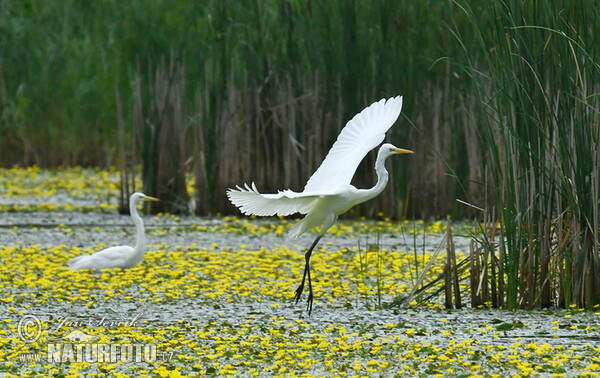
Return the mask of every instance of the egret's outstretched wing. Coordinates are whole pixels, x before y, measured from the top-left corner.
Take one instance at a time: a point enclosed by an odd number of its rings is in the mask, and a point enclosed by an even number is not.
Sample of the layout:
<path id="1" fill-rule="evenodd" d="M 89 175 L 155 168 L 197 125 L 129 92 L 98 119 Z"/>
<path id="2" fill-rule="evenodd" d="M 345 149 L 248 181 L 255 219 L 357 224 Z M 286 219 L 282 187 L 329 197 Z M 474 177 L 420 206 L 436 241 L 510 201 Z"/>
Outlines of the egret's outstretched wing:
<path id="1" fill-rule="evenodd" d="M 233 189 L 228 189 L 227 195 L 231 202 L 241 210 L 245 215 L 270 216 L 276 215 L 284 216 L 296 213 L 306 214 L 312 209 L 319 197 L 318 195 L 294 192 L 290 190 L 281 191 L 276 194 L 260 194 L 253 182 L 251 188 L 246 184 L 244 189 L 237 186 L 237 190 Z"/>
<path id="2" fill-rule="evenodd" d="M 328 190 L 333 186 L 349 184 L 359 164 L 368 152 L 383 142 L 387 131 L 397 119 L 401 111 L 402 105 L 402 97 L 398 96 L 387 100 L 383 99 L 367 107 L 348 122 L 339 135 L 322 164 L 310 178 L 305 187 L 303 192 L 320 192 Z"/>

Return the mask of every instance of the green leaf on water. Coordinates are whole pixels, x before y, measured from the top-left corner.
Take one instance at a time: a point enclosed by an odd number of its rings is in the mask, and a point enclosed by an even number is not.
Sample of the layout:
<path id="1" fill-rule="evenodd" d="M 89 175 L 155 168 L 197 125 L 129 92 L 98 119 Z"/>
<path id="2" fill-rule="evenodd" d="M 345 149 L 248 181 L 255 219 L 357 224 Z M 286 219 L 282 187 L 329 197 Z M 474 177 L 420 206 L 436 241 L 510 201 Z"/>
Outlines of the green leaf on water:
<path id="1" fill-rule="evenodd" d="M 215 367 L 211 367 L 213 366 L 207 368 L 205 374 L 208 375 L 212 375 L 216 374 L 216 370 Z"/>
<path id="2" fill-rule="evenodd" d="M 499 331 L 504 331 L 511 330 L 516 326 L 512 323 L 503 323 L 499 325 L 495 328 Z"/>

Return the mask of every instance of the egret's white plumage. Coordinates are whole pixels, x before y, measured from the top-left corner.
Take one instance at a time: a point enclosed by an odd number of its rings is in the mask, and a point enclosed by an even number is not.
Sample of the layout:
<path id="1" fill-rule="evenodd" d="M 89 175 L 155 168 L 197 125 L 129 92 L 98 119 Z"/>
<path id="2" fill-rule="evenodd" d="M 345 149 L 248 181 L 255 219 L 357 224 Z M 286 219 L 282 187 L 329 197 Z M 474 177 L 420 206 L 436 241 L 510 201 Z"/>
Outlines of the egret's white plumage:
<path id="1" fill-rule="evenodd" d="M 227 196 L 246 215 L 270 216 L 275 215 L 285 216 L 296 213 L 307 214 L 304 218 L 291 228 L 288 235 L 295 238 L 316 227 L 321 227 L 319 234 L 305 255 L 306 264 L 302 282 L 296 291 L 296 303 L 302 293 L 306 275 L 308 278 L 310 292 L 307 303 L 308 311 L 312 310 L 312 292 L 309 261 L 312 251 L 321 237 L 335 222 L 338 216 L 356 205 L 371 199 L 381 193 L 387 184 L 389 176 L 385 166 L 386 158 L 394 154 L 412 153 L 412 151 L 400 149 L 390 144 L 383 144 L 379 150 L 375 166 L 378 180 L 375 186 L 369 189 L 358 189 L 350 183 L 358 166 L 368 152 L 384 141 L 385 134 L 398 118 L 402 107 L 402 97 L 398 96 L 387 100 L 383 99 L 374 103 L 352 118 L 342 130 L 322 164 L 310 178 L 302 192 L 295 192 L 291 190 L 284 190 L 274 194 L 260 194 L 254 184 L 227 190 Z"/>
<path id="2" fill-rule="evenodd" d="M 137 212 L 137 205 L 141 200 L 158 201 L 158 199 L 146 195 L 142 193 L 136 192 L 130 197 L 130 213 L 136 227 L 136 243 L 134 247 L 126 246 L 116 246 L 107 248 L 90 255 L 77 256 L 68 261 L 69 268 L 76 270 L 83 269 L 98 270 L 116 268 L 124 269 L 133 267 L 139 264 L 144 258 L 145 246 L 144 226 L 141 218 Z"/>
<path id="3" fill-rule="evenodd" d="M 385 134 L 398 118 L 402 107 L 402 97 L 398 96 L 387 100 L 382 99 L 366 108 L 351 119 L 342 130 L 321 165 L 310 178 L 304 188 L 304 192 L 322 192 L 326 193 L 338 186 L 349 185 L 360 163 L 368 152 L 383 142 Z"/>

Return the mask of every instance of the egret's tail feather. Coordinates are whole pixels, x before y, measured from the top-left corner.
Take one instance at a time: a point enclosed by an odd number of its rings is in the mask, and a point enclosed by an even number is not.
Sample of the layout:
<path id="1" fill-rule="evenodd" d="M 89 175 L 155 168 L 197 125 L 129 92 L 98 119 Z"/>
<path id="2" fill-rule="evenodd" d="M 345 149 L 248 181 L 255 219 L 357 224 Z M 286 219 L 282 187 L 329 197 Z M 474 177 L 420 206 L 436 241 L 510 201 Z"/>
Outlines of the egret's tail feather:
<path id="1" fill-rule="evenodd" d="M 77 262 L 78 261 L 85 257 L 86 256 L 77 256 L 73 258 L 68 261 L 68 265 L 71 266 Z"/>
<path id="2" fill-rule="evenodd" d="M 288 236 L 291 238 L 295 238 L 299 237 L 303 232 L 304 234 L 303 227 L 304 219 L 303 219 L 299 221 L 293 226 L 292 226 L 288 232 Z"/>
<path id="3" fill-rule="evenodd" d="M 77 256 L 69 260 L 67 264 L 72 269 L 85 269 L 84 264 L 89 255 L 84 255 L 80 256 Z"/>

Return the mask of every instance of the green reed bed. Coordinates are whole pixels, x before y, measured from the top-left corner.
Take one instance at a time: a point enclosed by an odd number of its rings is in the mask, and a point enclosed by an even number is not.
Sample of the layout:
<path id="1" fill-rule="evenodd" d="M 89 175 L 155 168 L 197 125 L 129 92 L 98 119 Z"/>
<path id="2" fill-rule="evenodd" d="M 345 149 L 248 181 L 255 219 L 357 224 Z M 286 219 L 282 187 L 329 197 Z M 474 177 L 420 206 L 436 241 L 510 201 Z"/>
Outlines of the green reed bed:
<path id="1" fill-rule="evenodd" d="M 451 209 L 461 209 L 452 201 L 459 186 L 445 175 L 446 168 L 436 155 L 453 160 L 452 168 L 461 176 L 470 174 L 463 157 L 463 131 L 456 132 L 452 121 L 455 107 L 447 65 L 431 65 L 438 57 L 452 55 L 456 43 L 442 25 L 451 13 L 463 18 L 456 7 L 437 2 L 343 2 L 257 1 L 244 3 L 213 1 L 190 4 L 182 1 L 79 3 L 66 2 L 4 1 L 0 7 L 0 100 L 3 109 L 0 137 L 0 163 L 6 166 L 38 164 L 44 166 L 83 164 L 110 166 L 130 155 L 136 165 L 144 158 L 147 187 L 156 187 L 155 170 L 168 159 L 177 167 L 193 167 L 197 174 L 198 214 L 233 211 L 222 192 L 231 185 L 254 177 L 260 189 L 271 190 L 289 186 L 299 190 L 319 165 L 344 123 L 360 109 L 379 98 L 405 94 L 404 117 L 394 129 L 390 139 L 421 152 L 409 168 L 405 162 L 394 162 L 394 189 L 359 211 L 372 215 L 381 208 L 389 214 L 443 215 Z M 372 185 L 374 156 L 369 156 L 356 179 L 359 186 Z M 155 141 L 167 139 L 184 141 L 166 149 Z M 172 201 L 186 199 L 181 191 Z M 126 149 L 119 154 L 118 138 Z"/>
<path id="2" fill-rule="evenodd" d="M 598 11 L 591 5 L 584 2 L 557 4 L 506 2 L 492 2 L 484 9 L 490 16 L 487 21 L 465 2 L 455 2 L 469 19 L 470 35 L 457 20 L 452 20 L 449 28 L 464 49 L 464 54 L 453 62 L 471 79 L 473 127 L 481 137 L 482 152 L 481 169 L 485 172 L 491 205 L 488 210 L 496 209 L 502 232 L 499 245 L 489 245 L 493 250 L 502 249 L 503 258 L 492 263 L 502 265 L 505 270 L 506 304 L 508 308 L 552 305 L 590 307 L 600 302 L 598 231 L 600 154 L 598 82 L 600 71 L 595 37 L 598 27 L 594 21 Z"/>

